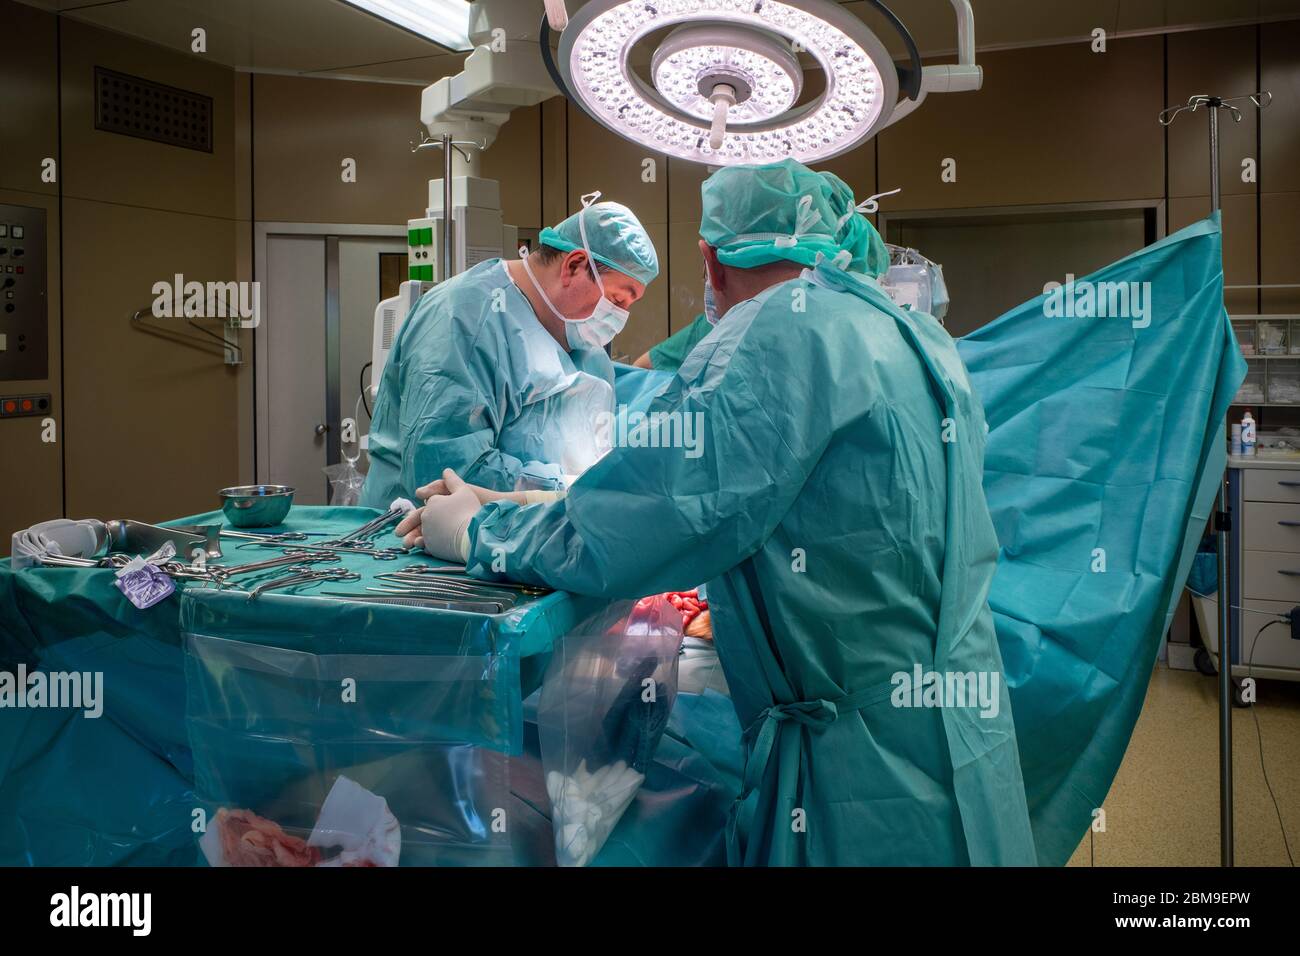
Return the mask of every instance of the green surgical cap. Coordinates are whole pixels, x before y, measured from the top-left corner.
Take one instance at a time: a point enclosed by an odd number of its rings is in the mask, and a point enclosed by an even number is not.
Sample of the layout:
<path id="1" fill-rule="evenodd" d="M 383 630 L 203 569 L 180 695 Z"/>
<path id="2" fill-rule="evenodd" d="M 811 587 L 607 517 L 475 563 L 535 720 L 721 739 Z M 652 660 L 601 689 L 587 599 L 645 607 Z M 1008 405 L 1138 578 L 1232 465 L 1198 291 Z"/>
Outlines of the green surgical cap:
<path id="1" fill-rule="evenodd" d="M 586 216 L 585 227 L 592 257 L 599 263 L 603 264 L 647 285 L 658 275 L 659 267 L 656 250 L 645 228 L 630 209 L 615 202 L 600 202 L 588 206 L 566 219 L 557 226 L 544 228 L 539 235 L 541 243 L 564 252 L 584 249 L 578 217 Z"/>
<path id="2" fill-rule="evenodd" d="M 751 268 L 783 260 L 814 267 L 819 254 L 848 270 L 877 277 L 889 270 L 889 254 L 879 233 L 857 209 L 852 190 L 840 178 L 829 172 L 816 172 L 789 158 L 773 164 L 728 166 L 716 172 L 703 183 L 700 237 L 717 250 L 720 263 L 737 268 Z"/>

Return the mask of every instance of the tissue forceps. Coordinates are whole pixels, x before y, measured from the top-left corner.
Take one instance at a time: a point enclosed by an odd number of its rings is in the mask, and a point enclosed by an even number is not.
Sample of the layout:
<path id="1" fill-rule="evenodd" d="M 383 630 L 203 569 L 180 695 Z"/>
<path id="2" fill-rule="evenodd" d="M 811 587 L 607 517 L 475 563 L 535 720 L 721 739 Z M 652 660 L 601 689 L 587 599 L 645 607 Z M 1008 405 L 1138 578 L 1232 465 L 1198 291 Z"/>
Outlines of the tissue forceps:
<path id="1" fill-rule="evenodd" d="M 278 557 L 256 562 L 232 566 L 212 566 L 207 569 L 223 579 L 241 575 L 250 574 L 287 565 L 306 565 L 316 563 L 336 562 L 341 560 L 338 555 L 301 550 L 293 550 L 285 553 Z"/>
<path id="2" fill-rule="evenodd" d="M 249 601 L 269 590 L 327 581 L 360 581 L 361 575 L 342 568 L 314 569 L 305 565 L 297 565 L 286 569 L 291 573 L 285 577 L 274 579 L 257 586 L 249 594 Z"/>

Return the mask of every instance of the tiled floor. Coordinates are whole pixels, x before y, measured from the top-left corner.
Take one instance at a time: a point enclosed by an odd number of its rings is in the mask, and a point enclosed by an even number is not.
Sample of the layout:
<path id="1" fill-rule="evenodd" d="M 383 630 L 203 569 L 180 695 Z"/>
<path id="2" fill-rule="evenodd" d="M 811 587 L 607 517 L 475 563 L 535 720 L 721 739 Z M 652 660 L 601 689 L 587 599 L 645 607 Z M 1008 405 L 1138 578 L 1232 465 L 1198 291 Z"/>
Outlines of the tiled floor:
<path id="1" fill-rule="evenodd" d="M 1129 866 L 1217 866 L 1219 862 L 1218 795 L 1219 791 L 1217 679 L 1159 665 L 1153 674 L 1143 711 L 1116 779 L 1105 802 L 1107 831 L 1084 838 L 1068 865 Z M 1258 684 L 1258 703 L 1251 709 L 1234 708 L 1233 728 L 1236 862 L 1239 866 L 1289 866 L 1278 815 L 1261 770 L 1260 735 L 1262 731 L 1264 764 L 1286 828 L 1292 855 L 1300 859 L 1300 683 L 1260 680 Z"/>

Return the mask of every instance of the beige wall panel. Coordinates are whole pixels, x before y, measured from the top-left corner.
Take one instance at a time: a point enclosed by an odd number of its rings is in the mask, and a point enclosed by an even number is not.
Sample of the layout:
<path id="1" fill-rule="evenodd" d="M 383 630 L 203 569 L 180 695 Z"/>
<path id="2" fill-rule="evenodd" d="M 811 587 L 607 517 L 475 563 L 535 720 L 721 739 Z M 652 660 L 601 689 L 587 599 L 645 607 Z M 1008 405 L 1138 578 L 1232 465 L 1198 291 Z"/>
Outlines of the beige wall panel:
<path id="1" fill-rule="evenodd" d="M 235 484 L 250 484 L 256 482 L 255 463 L 256 442 L 254 401 L 255 397 L 253 345 L 254 331 L 241 329 L 238 333 L 243 362 L 235 372 L 237 445 L 237 470 L 231 482 Z M 250 221 L 241 220 L 234 222 L 235 260 L 237 281 L 250 281 L 254 279 L 255 257 L 253 237 L 253 225 Z"/>
<path id="2" fill-rule="evenodd" d="M 699 248 L 699 222 L 675 222 L 669 226 L 669 254 L 671 258 L 670 323 L 669 333 L 674 333 L 688 325 L 704 310 L 703 299 L 703 261 Z"/>
<path id="3" fill-rule="evenodd" d="M 708 167 L 677 158 L 670 158 L 668 164 L 668 196 L 669 222 L 674 223 L 693 223 L 698 227 L 701 215 L 701 187 L 708 175 Z"/>
<path id="4" fill-rule="evenodd" d="M 1261 263 L 1263 284 L 1300 284 L 1300 193 L 1273 194 L 1267 192 L 1261 196 Z M 1263 290 L 1263 313 L 1300 314 L 1300 289 Z"/>
<path id="5" fill-rule="evenodd" d="M 0 89 L 5 91 L 0 117 L 0 188 L 51 194 L 57 193 L 57 184 L 41 182 L 42 162 L 46 157 L 57 157 L 58 143 L 57 114 L 57 51 L 56 18 L 48 13 L 8 0 L 0 0 Z"/>
<path id="6" fill-rule="evenodd" d="M 57 198 L 42 194 L 0 190 L 0 203 L 43 208 L 46 214 L 46 238 L 49 377 L 42 380 L 0 382 L 0 394 L 11 395 L 50 393 L 52 398 L 52 415 L 56 423 L 56 443 L 42 442 L 42 417 L 0 420 L 0 484 L 7 492 L 0 496 L 0 556 L 9 554 L 12 533 L 40 521 L 62 516 L 62 472 L 63 410 L 60 399 L 60 297 L 59 222 Z"/>
<path id="7" fill-rule="evenodd" d="M 1162 107 L 1162 39 L 1155 37 L 1111 41 L 1107 54 L 1094 54 L 1083 44 L 981 54 L 986 84 L 980 92 L 931 95 L 917 112 L 884 131 L 879 138 L 880 188 L 904 188 L 890 208 L 920 209 L 1044 203 L 1079 202 L 1158 197 L 1164 193 L 1163 135 L 1156 118 Z M 957 183 L 945 184 L 940 179 L 942 159 L 957 159 Z"/>
<path id="8" fill-rule="evenodd" d="M 252 75 L 244 73 L 234 75 L 233 107 L 235 118 L 234 143 L 235 207 L 232 214 L 235 219 L 248 220 L 252 218 L 253 154 L 251 112 L 252 108 L 251 95 Z"/>
<path id="9" fill-rule="evenodd" d="M 548 223 L 542 222 L 542 167 L 541 106 L 513 110 L 494 144 L 483 154 L 481 168 L 483 177 L 497 180 L 500 184 L 504 222 L 526 228 L 540 228 Z"/>
<path id="10" fill-rule="evenodd" d="M 1258 245 L 1257 240 L 1257 226 L 1258 220 L 1255 196 L 1223 196 L 1222 203 L 1223 251 L 1225 284 L 1253 284 L 1257 282 Z M 1211 210 L 1209 197 L 1187 197 L 1170 199 L 1168 232 L 1172 233 L 1207 216 Z M 1254 314 L 1257 309 L 1257 296 L 1255 290 L 1230 290 L 1225 293 L 1225 301 L 1230 314 Z"/>
<path id="11" fill-rule="evenodd" d="M 64 196 L 210 216 L 233 218 L 235 207 L 234 75 L 231 70 L 66 19 L 63 24 L 63 170 Z M 94 129 L 94 70 L 95 65 L 211 97 L 213 101 L 213 152 L 207 153 Z"/>
<path id="12" fill-rule="evenodd" d="M 65 201 L 64 218 L 69 241 L 65 246 L 65 266 L 70 277 L 65 306 L 66 411 L 63 432 L 66 449 L 68 514 L 157 521 L 217 507 L 216 490 L 235 481 L 238 476 L 236 373 L 217 352 L 177 343 L 132 327 L 128 316 L 153 302 L 152 285 L 179 272 L 192 281 L 227 280 L 235 274 L 236 222 L 73 199 Z M 108 257 L 99 252 L 108 247 L 132 249 L 131 255 Z M 175 322 L 178 335 L 194 334 L 183 321 Z"/>
<path id="13" fill-rule="evenodd" d="M 254 185 L 257 221 L 397 224 L 422 215 L 428 200 L 428 181 L 441 175 L 440 151 L 431 149 L 411 154 L 408 143 L 419 139 L 420 87 L 414 86 L 262 75 L 253 77 L 255 162 Z M 352 183 L 342 182 L 342 162 L 346 157 L 357 160 L 357 181 Z"/>
<path id="14" fill-rule="evenodd" d="M 235 251 L 236 277 L 238 281 L 254 281 L 254 256 L 252 234 L 252 175 L 251 74 L 239 73 L 234 76 L 235 87 L 234 102 L 235 116 L 236 198 Z M 244 361 L 237 371 L 237 451 L 238 455 L 237 484 L 253 483 L 255 479 L 254 392 L 252 342 L 252 331 L 239 332 Z"/>
<path id="15" fill-rule="evenodd" d="M 540 104 L 541 114 L 541 158 L 542 220 L 545 225 L 553 225 L 563 220 L 568 214 L 568 124 L 569 106 L 566 99 L 555 97 Z"/>
<path id="16" fill-rule="evenodd" d="M 1264 26 L 1261 35 L 1261 89 L 1273 92 L 1273 102 L 1258 116 L 1261 125 L 1262 151 L 1260 178 L 1261 188 L 1267 192 L 1300 191 L 1300 20 Z"/>
<path id="17" fill-rule="evenodd" d="M 569 109 L 568 160 L 568 214 L 580 208 L 580 196 L 596 190 L 601 191 L 603 199 L 619 202 L 631 208 L 645 225 L 668 223 L 667 184 L 667 156 L 652 152 L 605 129 L 577 109 Z M 643 161 L 654 160 L 654 182 L 643 182 Z"/>
<path id="18" fill-rule="evenodd" d="M 842 179 L 851 187 L 857 200 L 861 202 L 874 193 L 876 185 L 876 144 L 873 138 L 852 151 L 813 166 L 816 170 L 830 172 Z M 888 190 L 896 187 L 884 185 L 881 189 Z M 900 196 L 894 199 L 895 203 L 904 197 Z"/>
<path id="19" fill-rule="evenodd" d="M 1173 34 L 1168 37 L 1168 106 L 1183 104 L 1195 93 L 1231 97 L 1256 92 L 1256 27 L 1250 27 Z M 1193 115 L 1181 114 L 1169 128 L 1169 196 L 1174 197 L 1195 197 L 1208 193 L 1209 169 L 1208 122 L 1203 110 Z M 1219 112 L 1221 188 L 1224 195 L 1255 193 L 1255 185 L 1241 182 L 1242 162 L 1246 157 L 1257 158 L 1257 111 L 1252 108 L 1242 110 L 1242 123 L 1234 123 L 1226 111 Z"/>
<path id="20" fill-rule="evenodd" d="M 660 273 L 658 278 L 648 286 L 644 297 L 632 306 L 628 323 L 612 344 L 612 355 L 616 361 L 631 362 L 667 335 L 669 303 L 669 287 L 663 252 L 668 246 L 668 226 L 664 224 L 646 224 L 646 228 L 660 256 Z"/>

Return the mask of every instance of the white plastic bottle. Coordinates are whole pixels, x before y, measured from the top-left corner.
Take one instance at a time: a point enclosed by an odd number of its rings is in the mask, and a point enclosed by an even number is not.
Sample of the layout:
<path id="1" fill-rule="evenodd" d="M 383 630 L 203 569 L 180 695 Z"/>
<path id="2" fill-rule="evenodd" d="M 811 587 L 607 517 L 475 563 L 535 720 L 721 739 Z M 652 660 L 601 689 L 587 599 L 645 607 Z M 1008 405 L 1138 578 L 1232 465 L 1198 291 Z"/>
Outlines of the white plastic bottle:
<path id="1" fill-rule="evenodd" d="M 1253 456 L 1256 452 L 1256 423 L 1248 409 L 1243 416 L 1241 427 L 1241 436 L 1242 454 L 1246 456 Z"/>

